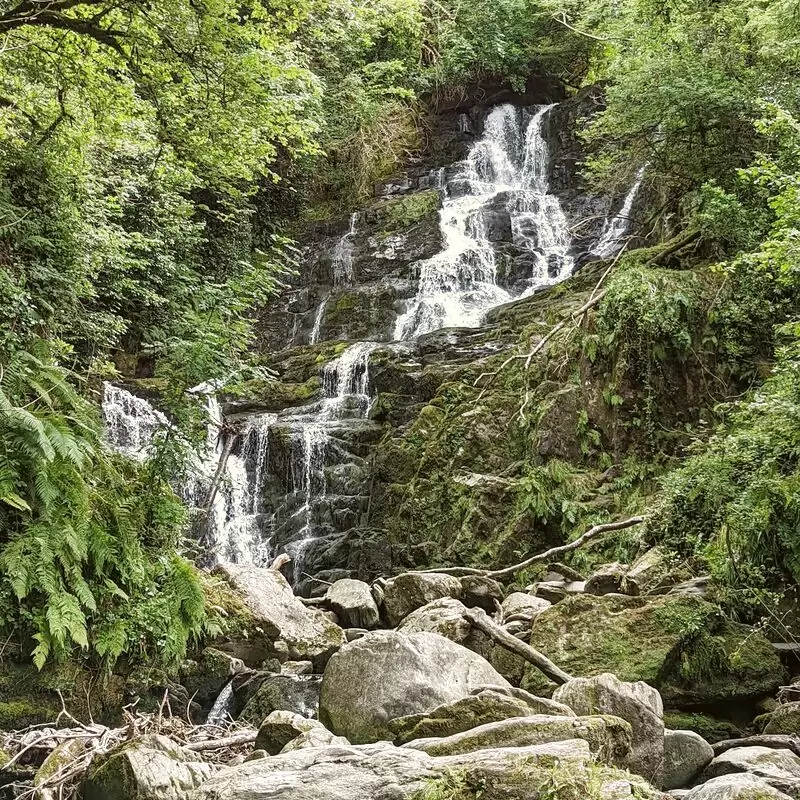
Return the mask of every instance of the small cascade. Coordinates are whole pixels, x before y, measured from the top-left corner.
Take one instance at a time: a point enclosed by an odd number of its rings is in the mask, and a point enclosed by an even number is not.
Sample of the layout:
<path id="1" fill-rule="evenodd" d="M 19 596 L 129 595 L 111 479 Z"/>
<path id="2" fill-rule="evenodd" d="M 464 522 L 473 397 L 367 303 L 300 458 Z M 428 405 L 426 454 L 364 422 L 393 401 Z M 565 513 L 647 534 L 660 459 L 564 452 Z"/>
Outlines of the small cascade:
<path id="1" fill-rule="evenodd" d="M 506 214 L 510 217 L 514 243 L 520 249 L 533 251 L 535 258 L 535 268 L 528 281 L 528 292 L 567 276 L 573 267 L 569 254 L 570 240 L 567 222 L 557 197 L 550 194 L 548 181 L 549 153 L 543 127 L 552 106 L 543 106 L 532 117 L 510 104 L 495 107 L 486 119 L 483 135 L 471 148 L 467 158 L 445 183 L 440 225 L 445 245 L 444 250 L 421 265 L 417 295 L 397 321 L 394 333 L 395 340 L 409 339 L 443 327 L 476 327 L 487 310 L 511 299 L 510 293 L 498 285 L 496 255 L 487 224 L 492 215 Z"/>
<path id="2" fill-rule="evenodd" d="M 327 294 L 318 306 L 309 339 L 309 344 L 315 344 L 319 343 L 322 323 L 330 296 L 330 294 Z"/>
<path id="3" fill-rule="evenodd" d="M 268 562 L 270 555 L 270 542 L 261 527 L 262 494 L 268 459 L 269 427 L 277 421 L 276 414 L 263 414 L 248 419 L 240 434 L 240 444 L 236 452 L 230 454 L 226 462 L 224 475 L 213 501 L 208 522 L 208 535 L 212 551 L 217 559 L 239 563 L 263 564 Z M 201 471 L 208 475 L 211 469 L 216 470 L 223 445 L 222 441 L 218 441 L 208 460 L 208 465 Z"/>
<path id="4" fill-rule="evenodd" d="M 229 681 L 220 692 L 215 701 L 206 719 L 206 725 L 223 726 L 232 721 L 232 713 L 234 709 L 234 697 L 233 682 Z"/>
<path id="5" fill-rule="evenodd" d="M 602 258 L 608 258 L 616 254 L 622 247 L 624 238 L 630 226 L 631 221 L 630 216 L 633 205 L 642 185 L 646 167 L 641 167 L 638 173 L 633 185 L 627 194 L 619 211 L 610 221 L 607 220 L 597 244 L 592 250 L 592 254 Z"/>
<path id="6" fill-rule="evenodd" d="M 358 219 L 358 213 L 352 213 L 350 219 L 349 231 L 339 240 L 334 251 L 332 264 L 333 270 L 333 282 L 334 288 L 352 284 L 354 279 L 353 266 L 353 248 L 352 239 L 356 232 L 356 227 Z"/>
<path id="7" fill-rule="evenodd" d="M 303 573 L 304 561 L 303 555 L 309 544 L 318 537 L 320 525 L 316 513 L 320 501 L 327 497 L 328 488 L 325 470 L 330 455 L 334 431 L 344 425 L 356 423 L 368 417 L 372 402 L 369 392 L 369 357 L 379 344 L 370 342 L 358 342 L 348 347 L 339 358 L 325 365 L 322 376 L 324 396 L 319 404 L 283 419 L 290 426 L 291 446 L 291 484 L 302 499 L 302 504 L 293 515 L 301 525 L 298 536 L 290 548 L 294 566 L 294 580 L 299 581 Z"/>
<path id="8" fill-rule="evenodd" d="M 103 385 L 102 412 L 104 420 L 107 440 L 114 449 L 137 460 L 144 460 L 148 454 L 148 449 L 157 430 L 171 425 L 165 415 L 156 409 L 147 401 L 114 384 L 105 381 Z"/>

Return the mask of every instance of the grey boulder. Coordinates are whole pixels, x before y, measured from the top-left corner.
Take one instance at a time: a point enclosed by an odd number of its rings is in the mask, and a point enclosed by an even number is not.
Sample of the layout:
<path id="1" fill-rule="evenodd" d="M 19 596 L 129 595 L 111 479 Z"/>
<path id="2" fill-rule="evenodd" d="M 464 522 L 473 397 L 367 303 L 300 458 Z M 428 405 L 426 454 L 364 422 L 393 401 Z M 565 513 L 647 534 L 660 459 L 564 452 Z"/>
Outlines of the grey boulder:
<path id="1" fill-rule="evenodd" d="M 287 744 L 298 737 L 315 729 L 324 729 L 321 723 L 315 720 L 304 717 L 289 711 L 273 711 L 261 724 L 254 746 L 255 750 L 263 750 L 270 755 L 278 755 Z"/>
<path id="2" fill-rule="evenodd" d="M 388 580 L 383 588 L 383 609 L 390 627 L 395 627 L 413 611 L 435 600 L 447 597 L 459 599 L 463 593 L 461 582 L 456 577 L 441 573 L 404 573 Z"/>
<path id="3" fill-rule="evenodd" d="M 422 751 L 434 756 L 456 755 L 494 748 L 509 747 L 519 747 L 578 739 L 586 741 L 593 756 L 603 762 L 618 766 L 625 765 L 631 746 L 631 727 L 624 720 L 611 716 L 572 717 L 536 715 L 525 717 L 518 717 L 490 723 L 444 738 L 419 739 L 409 742 L 406 747 Z"/>
<path id="4" fill-rule="evenodd" d="M 790 796 L 774 788 L 763 779 L 749 773 L 739 773 L 720 776 L 711 780 L 681 795 L 686 800 L 791 800 Z"/>
<path id="5" fill-rule="evenodd" d="M 158 735 L 147 735 L 113 749 L 107 754 L 94 759 L 84 785 L 82 796 L 85 800 L 184 800 L 189 792 L 199 786 L 216 771 L 213 765 L 198 760 L 195 754 L 182 748 L 166 737 Z"/>
<path id="6" fill-rule="evenodd" d="M 484 800 L 525 800 L 531 797 L 531 784 L 544 782 L 556 767 L 571 774 L 586 768 L 592 759 L 585 741 L 576 740 L 531 747 L 487 750 L 466 755 L 435 758 L 421 752 L 384 743 L 361 746 L 335 746 L 301 749 L 227 769 L 204 783 L 199 790 L 189 795 L 189 800 L 410 800 L 421 796 L 428 787 L 442 780 L 444 788 L 456 773 L 469 785 L 492 786 L 491 794 L 483 794 Z"/>
<path id="7" fill-rule="evenodd" d="M 282 574 L 276 570 L 260 568 L 250 565 L 223 563 L 214 570 L 223 576 L 240 595 L 258 625 L 273 643 L 279 640 L 284 641 L 288 649 L 288 658 L 295 660 L 310 660 L 320 669 L 334 652 L 345 643 L 344 632 L 321 612 L 306 606 L 295 595 L 291 587 Z"/>
<path id="8" fill-rule="evenodd" d="M 669 790 L 688 786 L 713 759 L 714 753 L 710 744 L 698 734 L 692 731 L 682 730 L 665 730 L 664 737 L 664 751 L 663 762 L 654 782 L 661 788 Z"/>
<path id="9" fill-rule="evenodd" d="M 472 729 L 490 722 L 496 722 L 512 718 L 530 716 L 538 712 L 524 700 L 490 688 L 486 688 L 472 695 L 439 706 L 427 713 L 404 716 L 390 721 L 388 726 L 395 734 L 395 744 L 402 744 L 415 739 L 434 737 L 446 737 Z"/>
<path id="10" fill-rule="evenodd" d="M 590 678 L 575 678 L 558 688 L 553 695 L 553 699 L 567 705 L 580 716 L 596 714 L 609 714 L 622 718 L 631 724 L 633 735 L 633 742 L 627 766 L 631 771 L 650 779 L 656 774 L 663 760 L 664 742 L 663 704 L 658 691 L 643 682 L 630 683 L 621 681 L 609 672 Z"/>
<path id="11" fill-rule="evenodd" d="M 703 783 L 719 776 L 737 773 L 748 773 L 762 779 L 775 789 L 793 796 L 800 794 L 800 758 L 788 749 L 773 749 L 759 746 L 733 748 L 715 757 L 701 774 L 698 783 Z"/>
<path id="12" fill-rule="evenodd" d="M 489 684 L 504 687 L 509 685 L 484 658 L 442 636 L 429 632 L 374 631 L 342 648 L 329 662 L 324 674 L 320 699 L 320 720 L 332 731 L 357 744 L 395 739 L 388 722 L 399 717 L 430 712 L 438 706 L 466 697 L 477 687 Z"/>
<path id="13" fill-rule="evenodd" d="M 356 628 L 371 629 L 376 627 L 379 622 L 379 611 L 369 585 L 362 581 L 351 579 L 342 579 L 333 583 L 328 589 L 325 596 L 326 603 L 336 614 L 344 628 Z"/>

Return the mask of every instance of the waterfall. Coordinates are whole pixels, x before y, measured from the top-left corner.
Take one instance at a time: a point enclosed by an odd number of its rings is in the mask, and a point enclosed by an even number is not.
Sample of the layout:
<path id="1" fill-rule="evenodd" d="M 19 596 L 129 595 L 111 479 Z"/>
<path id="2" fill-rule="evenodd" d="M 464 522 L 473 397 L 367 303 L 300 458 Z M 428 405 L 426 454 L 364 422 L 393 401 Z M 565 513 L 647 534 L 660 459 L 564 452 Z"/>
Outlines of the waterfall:
<path id="1" fill-rule="evenodd" d="M 549 193 L 548 170 L 550 158 L 543 126 L 552 106 L 540 107 L 531 118 L 511 104 L 495 107 L 486 119 L 483 135 L 471 148 L 466 159 L 446 182 L 440 225 L 445 246 L 442 252 L 422 263 L 417 294 L 397 321 L 394 333 L 395 340 L 408 339 L 444 327 L 476 327 L 488 309 L 511 299 L 510 293 L 498 285 L 495 249 L 490 239 L 486 220 L 493 214 L 504 213 L 510 217 L 514 245 L 533 252 L 536 268 L 529 278 L 526 293 L 565 277 L 572 270 L 572 259 L 568 254 L 570 238 L 566 220 L 557 197 Z"/>
<path id="2" fill-rule="evenodd" d="M 315 517 L 315 503 L 327 496 L 328 489 L 325 473 L 333 429 L 349 422 L 364 420 L 368 417 L 372 402 L 369 392 L 369 359 L 372 352 L 381 345 L 371 342 L 358 342 L 347 347 L 337 359 L 325 365 L 322 377 L 324 398 L 309 413 L 305 412 L 284 418 L 290 426 L 292 457 L 291 478 L 294 489 L 304 500 L 294 515 L 302 523 L 297 540 L 293 542 L 290 551 L 293 560 L 295 581 L 299 580 L 303 572 L 305 550 L 319 533 Z"/>
<path id="3" fill-rule="evenodd" d="M 234 701 L 233 681 L 229 681 L 220 692 L 215 701 L 206 719 L 206 725 L 213 725 L 220 726 L 231 721 Z"/>
<path id="4" fill-rule="evenodd" d="M 106 432 L 106 439 L 113 448 L 124 454 L 137 460 L 144 460 L 148 454 L 148 449 L 156 430 L 170 425 L 165 415 L 156 409 L 147 401 L 114 384 L 104 381 L 103 388 L 102 411 Z"/>
<path id="5" fill-rule="evenodd" d="M 277 421 L 277 414 L 263 414 L 249 419 L 241 432 L 238 452 L 231 453 L 227 459 L 223 479 L 214 498 L 208 521 L 208 533 L 214 555 L 223 560 L 238 563 L 265 564 L 270 557 L 269 541 L 259 525 L 264 481 L 268 458 L 269 427 Z M 206 467 L 201 470 L 207 475 L 216 469 L 223 446 L 222 441 L 218 441 L 207 457 Z"/>
<path id="6" fill-rule="evenodd" d="M 352 238 L 355 234 L 358 217 L 357 213 L 352 213 L 350 219 L 350 223 L 348 232 L 340 238 L 334 250 L 332 266 L 333 268 L 333 284 L 335 288 L 345 285 L 352 284 L 354 279 L 353 268 L 353 249 Z"/>
<path id="7" fill-rule="evenodd" d="M 634 203 L 642 184 L 646 167 L 642 166 L 638 172 L 635 181 L 625 198 L 622 206 L 618 213 L 609 221 L 607 220 L 599 239 L 591 253 L 602 258 L 607 258 L 616 254 L 622 247 L 622 240 L 630 226 L 630 214 Z"/>
<path id="8" fill-rule="evenodd" d="M 327 305 L 330 298 L 330 294 L 327 294 L 318 306 L 309 339 L 309 344 L 315 344 L 319 343 L 322 323 Z"/>

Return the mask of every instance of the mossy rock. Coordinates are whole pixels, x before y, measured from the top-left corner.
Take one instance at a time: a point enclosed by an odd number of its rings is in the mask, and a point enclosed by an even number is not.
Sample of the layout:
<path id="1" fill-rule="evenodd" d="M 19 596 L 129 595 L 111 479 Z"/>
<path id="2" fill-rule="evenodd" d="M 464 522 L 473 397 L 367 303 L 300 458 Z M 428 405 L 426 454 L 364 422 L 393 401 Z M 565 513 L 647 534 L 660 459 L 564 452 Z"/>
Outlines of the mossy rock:
<path id="1" fill-rule="evenodd" d="M 382 199 L 368 209 L 365 216 L 368 223 L 386 234 L 407 229 L 427 218 L 438 213 L 441 203 L 441 192 L 436 189 L 390 198 Z"/>
<path id="2" fill-rule="evenodd" d="M 749 700 L 774 691 L 783 679 L 782 667 L 770 644 L 761 633 L 726 620 L 717 607 L 696 597 L 666 596 L 653 599 L 608 595 L 602 597 L 579 595 L 567 599 L 538 615 L 533 624 L 531 643 L 570 674 L 584 678 L 610 671 L 623 681 L 645 681 L 660 690 L 666 704 L 676 708 L 690 708 L 733 700 Z M 548 682 L 538 671 L 531 667 L 525 673 L 525 687 L 537 694 L 548 690 Z"/>
<path id="3" fill-rule="evenodd" d="M 769 734 L 800 735 L 800 702 L 792 702 L 781 706 L 777 709 L 767 716 L 766 724 L 764 727 L 764 733 Z"/>
<path id="4" fill-rule="evenodd" d="M 728 720 L 720 719 L 708 714 L 666 710 L 664 716 L 664 723 L 667 728 L 673 730 L 689 730 L 698 734 L 711 744 L 725 740 L 741 737 L 744 733 L 736 724 Z"/>

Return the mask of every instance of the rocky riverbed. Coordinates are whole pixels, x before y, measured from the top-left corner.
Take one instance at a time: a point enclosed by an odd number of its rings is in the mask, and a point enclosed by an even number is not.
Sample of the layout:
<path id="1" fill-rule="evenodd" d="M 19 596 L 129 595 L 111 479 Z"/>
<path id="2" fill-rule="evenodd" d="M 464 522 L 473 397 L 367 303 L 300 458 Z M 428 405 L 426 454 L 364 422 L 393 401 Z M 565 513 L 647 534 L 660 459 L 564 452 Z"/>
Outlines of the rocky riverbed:
<path id="1" fill-rule="evenodd" d="M 130 708 L 126 728 L 82 722 L 65 709 L 53 728 L 5 734 L 5 797 L 78 796 L 88 800 L 415 800 L 557 800 L 686 797 L 692 800 L 777 800 L 800 797 L 799 706 L 791 689 L 774 698 L 787 676 L 778 655 L 760 632 L 725 620 L 704 596 L 706 581 L 675 582 L 657 550 L 629 565 L 607 564 L 586 577 L 559 563 L 549 563 L 540 580 L 523 590 L 485 576 L 411 572 L 368 584 L 351 578 L 335 581 L 316 599 L 299 598 L 279 570 L 227 563 L 215 570 L 240 601 L 247 624 L 213 642 L 183 673 L 183 689 L 193 689 L 186 716 L 207 724 L 190 726 L 173 718 L 179 686 L 165 691 L 156 713 L 143 717 Z M 548 678 L 529 652 L 552 659 Z M 747 739 L 720 741 L 717 731 L 736 730 Z M 522 648 L 503 642 L 510 635 Z"/>

